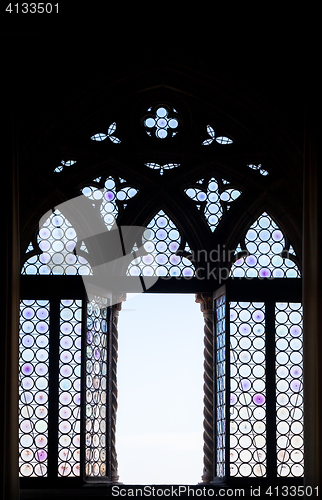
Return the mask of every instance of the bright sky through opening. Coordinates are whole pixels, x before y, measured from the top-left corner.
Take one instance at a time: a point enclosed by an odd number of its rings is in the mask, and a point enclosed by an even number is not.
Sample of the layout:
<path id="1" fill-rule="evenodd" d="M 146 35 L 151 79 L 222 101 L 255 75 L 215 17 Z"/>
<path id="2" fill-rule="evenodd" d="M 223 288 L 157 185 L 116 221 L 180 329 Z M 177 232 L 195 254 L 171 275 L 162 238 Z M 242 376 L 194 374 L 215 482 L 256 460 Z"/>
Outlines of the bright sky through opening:
<path id="1" fill-rule="evenodd" d="M 124 484 L 197 484 L 201 479 L 203 464 L 203 316 L 193 294 L 142 294 L 134 296 L 129 293 L 127 300 L 123 305 L 119 318 L 118 381 L 118 401 L 116 443 L 120 481 Z"/>

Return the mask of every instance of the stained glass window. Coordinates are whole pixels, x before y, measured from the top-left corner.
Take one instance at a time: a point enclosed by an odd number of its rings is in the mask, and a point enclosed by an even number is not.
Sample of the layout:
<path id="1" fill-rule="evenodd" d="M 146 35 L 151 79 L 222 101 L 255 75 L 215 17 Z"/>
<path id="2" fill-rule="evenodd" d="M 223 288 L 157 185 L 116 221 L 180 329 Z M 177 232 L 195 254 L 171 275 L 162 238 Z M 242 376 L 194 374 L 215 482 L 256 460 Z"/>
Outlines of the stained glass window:
<path id="1" fill-rule="evenodd" d="M 80 435 L 81 413 L 81 331 L 82 309 L 82 301 L 76 300 L 61 300 L 60 305 L 59 366 L 59 400 L 58 409 L 59 413 L 58 426 L 58 472 L 59 476 L 80 476 Z"/>
<path id="2" fill-rule="evenodd" d="M 247 477 L 254 476 L 259 477 L 266 476 L 266 394 L 265 371 L 265 303 L 233 302 L 230 306 L 230 346 L 231 350 L 230 369 L 230 387 L 231 393 L 230 398 L 231 418 L 230 427 L 230 476 Z"/>
<path id="3" fill-rule="evenodd" d="M 49 300 L 22 300 L 20 307 L 20 385 L 19 418 L 20 428 L 19 432 L 20 442 L 20 477 L 46 476 L 50 475 L 76 477 L 80 475 L 81 468 L 80 459 L 81 429 L 81 349 L 82 327 L 82 300 L 60 300 L 57 307 Z M 56 438 L 49 442 L 49 436 L 56 432 Z M 51 461 L 49 466 L 49 456 Z"/>
<path id="4" fill-rule="evenodd" d="M 112 370 L 109 330 L 109 300 L 98 297 L 89 297 L 84 313 L 82 300 L 64 297 L 63 292 L 53 300 L 22 300 L 20 307 L 19 396 L 19 433 L 20 445 L 19 464 L 21 477 L 79 477 L 83 470 L 87 481 L 107 478 L 110 462 L 111 446 L 109 420 L 111 399 L 109 374 Z M 215 299 L 215 328 L 213 334 L 215 361 L 214 399 L 215 403 L 215 461 L 217 477 L 249 478 L 268 477 L 272 461 L 269 440 L 274 441 L 275 464 L 278 477 L 298 478 L 303 476 L 303 409 L 302 310 L 300 302 L 292 302 L 256 301 L 229 300 L 229 293 L 220 293 Z M 42 223 L 36 238 L 28 247 L 22 275 L 93 275 L 89 250 L 83 241 L 78 241 L 76 229 L 62 212 L 56 209 Z M 231 278 L 300 278 L 296 255 L 285 234 L 267 213 L 263 212 L 249 228 L 243 241 L 239 241 L 230 274 Z M 146 255 L 137 257 L 129 264 L 127 276 L 194 277 L 195 269 L 190 259 L 191 251 L 184 232 L 184 221 L 176 226 L 164 208 L 151 219 L 142 237 Z M 224 222 L 227 211 L 238 207 L 244 196 L 239 186 L 219 176 L 215 170 L 182 188 L 193 213 L 212 233 Z M 103 227 L 110 232 L 140 191 L 121 176 L 97 176 L 79 191 Z M 140 133 L 158 140 L 146 139 L 147 143 L 157 144 L 160 149 L 184 127 L 182 115 L 168 104 L 159 104 L 144 110 Z M 219 151 L 234 152 L 233 139 L 207 124 L 198 147 L 205 153 Z M 150 155 L 154 162 L 144 163 L 145 175 L 157 179 L 154 170 L 162 176 L 161 183 L 182 169 L 180 159 L 167 156 Z M 100 151 L 121 143 L 118 132 L 124 130 L 113 122 L 87 138 L 89 149 Z M 243 167 L 253 179 L 273 175 L 262 164 L 244 163 Z M 53 170 L 57 173 L 64 172 L 62 178 L 78 160 L 65 157 Z M 273 404 L 268 382 L 268 371 L 275 377 L 276 389 Z M 276 351 L 268 353 L 269 338 Z M 81 322 L 86 315 L 87 327 Z M 230 313 L 229 327 L 225 318 Z"/>
<path id="5" fill-rule="evenodd" d="M 73 275 L 78 274 L 83 275 L 92 274 L 91 267 L 85 256 L 87 250 L 84 245 L 79 249 L 76 256 L 75 250 L 77 239 L 77 235 L 75 230 L 68 220 L 59 210 L 55 210 L 44 222 L 39 231 L 37 238 L 37 243 L 42 253 L 28 257 L 22 268 L 22 274 L 53 275 L 57 275 L 68 274 Z M 29 247 L 34 254 L 32 243 Z"/>
<path id="6" fill-rule="evenodd" d="M 76 230 L 60 210 L 56 209 L 42 224 L 37 237 L 37 245 L 41 253 L 37 254 L 34 246 L 31 242 L 27 250 L 26 259 L 22 269 L 22 274 L 57 275 L 92 275 L 93 271 L 89 261 L 89 254 L 84 242 L 78 242 Z M 82 188 L 82 194 L 92 201 L 96 208 L 98 216 L 102 218 L 107 229 L 111 229 L 117 220 L 120 210 L 124 209 L 127 203 L 137 194 L 138 190 L 130 186 L 124 179 L 110 177 L 104 179 L 95 179 L 91 185 Z"/>
<path id="7" fill-rule="evenodd" d="M 186 195 L 196 203 L 197 208 L 203 212 L 211 231 L 215 231 L 225 211 L 229 209 L 231 203 L 235 201 L 240 196 L 241 192 L 240 190 L 228 186 L 226 181 L 221 181 L 222 188 L 220 189 L 218 180 L 213 176 L 209 181 L 202 180 L 198 181 L 192 186 L 186 189 L 185 190 Z"/>
<path id="8" fill-rule="evenodd" d="M 181 239 L 179 231 L 171 219 L 161 209 L 147 226 L 148 230 L 144 232 L 144 248 L 148 254 L 132 261 L 126 274 L 134 276 L 142 275 L 147 276 L 183 276 L 188 277 L 194 275 L 194 265 L 186 258 L 176 254 L 180 247 Z M 190 249 L 186 243 L 185 250 L 189 253 Z"/>
<path id="9" fill-rule="evenodd" d="M 215 417 L 216 421 L 216 473 L 217 477 L 224 477 L 226 473 L 225 455 L 226 449 L 226 366 L 226 299 L 224 293 L 215 299 L 216 317 L 216 332 L 215 330 L 216 341 L 215 348 L 216 356 L 215 360 L 216 364 L 216 400 L 216 413 Z"/>
<path id="10" fill-rule="evenodd" d="M 300 272 L 294 261 L 289 258 L 282 257 L 282 252 L 287 252 L 290 258 L 293 252 L 286 248 L 286 243 L 284 235 L 272 218 L 265 212 L 251 225 L 246 234 L 245 241 L 245 247 L 249 255 L 238 259 L 233 265 L 231 269 L 231 276 L 238 277 L 259 277 L 263 278 L 268 277 L 280 278 L 287 277 L 300 277 Z M 237 250 L 242 251 L 241 246 Z"/>
<path id="11" fill-rule="evenodd" d="M 108 304 L 107 299 L 95 296 L 91 298 L 87 305 L 86 372 L 86 426 L 85 449 L 85 472 L 88 477 L 99 477 L 107 475 L 106 438 L 106 434 L 107 396 L 108 392 L 107 381 L 107 337 L 108 329 L 107 306 Z"/>
<path id="12" fill-rule="evenodd" d="M 275 312 L 276 340 L 276 405 L 277 445 L 277 475 L 284 477 L 296 477 L 303 476 L 304 468 L 303 435 L 303 347 L 302 324 L 302 307 L 300 303 L 276 303 Z"/>
<path id="13" fill-rule="evenodd" d="M 279 477 L 299 478 L 304 476 L 303 429 L 303 370 L 302 305 L 297 302 L 237 302 L 229 302 L 230 314 L 230 477 L 268 477 L 268 459 L 272 470 L 276 470 Z M 221 404 L 217 397 L 217 422 L 220 415 Z M 216 332 L 220 327 L 221 319 L 216 313 Z M 269 345 L 275 345 L 273 356 L 268 356 Z M 275 397 L 268 385 L 269 381 L 275 388 Z M 268 390 L 270 390 L 271 403 L 268 405 Z M 270 460 L 268 454 L 268 444 L 270 444 Z"/>
<path id="14" fill-rule="evenodd" d="M 19 428 L 20 450 L 19 462 L 20 468 L 20 476 L 24 477 L 35 476 L 47 476 L 48 462 L 48 408 L 49 385 L 48 379 L 49 361 L 49 317 L 50 309 L 48 300 L 22 300 L 20 306 L 20 346 L 19 369 L 20 384 L 19 393 L 20 398 L 19 405 Z"/>

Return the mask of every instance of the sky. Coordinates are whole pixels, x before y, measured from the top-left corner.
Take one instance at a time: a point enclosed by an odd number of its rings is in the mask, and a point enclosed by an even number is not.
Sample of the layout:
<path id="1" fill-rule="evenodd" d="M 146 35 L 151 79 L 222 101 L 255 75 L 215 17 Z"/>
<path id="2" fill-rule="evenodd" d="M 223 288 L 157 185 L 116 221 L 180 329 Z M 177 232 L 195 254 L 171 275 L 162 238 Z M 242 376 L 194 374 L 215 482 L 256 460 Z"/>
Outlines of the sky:
<path id="1" fill-rule="evenodd" d="M 118 362 L 117 374 L 118 380 L 118 405 L 116 429 L 116 445 L 118 460 L 119 481 L 125 484 L 196 484 L 201 481 L 203 464 L 203 316 L 193 294 L 129 294 L 120 312 L 118 325 L 119 337 Z"/>

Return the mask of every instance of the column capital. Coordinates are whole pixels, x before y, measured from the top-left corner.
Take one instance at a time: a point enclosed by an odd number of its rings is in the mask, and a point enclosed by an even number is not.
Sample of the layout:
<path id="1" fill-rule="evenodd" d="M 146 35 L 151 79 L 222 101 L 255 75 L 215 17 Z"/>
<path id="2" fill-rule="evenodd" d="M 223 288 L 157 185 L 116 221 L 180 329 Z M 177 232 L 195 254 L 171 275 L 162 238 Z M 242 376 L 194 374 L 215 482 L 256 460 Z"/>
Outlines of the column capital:
<path id="1" fill-rule="evenodd" d="M 119 293 L 121 294 L 117 294 L 113 295 L 113 303 L 112 307 L 113 313 L 115 313 L 121 311 L 122 307 L 122 302 L 126 301 L 126 293 Z"/>
<path id="2" fill-rule="evenodd" d="M 200 303 L 200 309 L 203 314 L 209 315 L 213 313 L 213 294 L 211 293 L 199 293 L 195 295 L 195 301 L 196 303 Z"/>

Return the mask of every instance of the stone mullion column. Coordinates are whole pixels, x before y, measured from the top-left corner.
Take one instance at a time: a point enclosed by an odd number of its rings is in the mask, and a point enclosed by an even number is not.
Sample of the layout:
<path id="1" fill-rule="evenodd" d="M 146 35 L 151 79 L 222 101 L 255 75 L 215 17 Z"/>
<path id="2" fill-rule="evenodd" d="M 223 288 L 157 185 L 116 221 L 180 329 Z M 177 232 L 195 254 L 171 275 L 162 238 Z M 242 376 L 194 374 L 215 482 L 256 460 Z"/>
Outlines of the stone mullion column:
<path id="1" fill-rule="evenodd" d="M 117 387 L 117 370 L 118 348 L 118 323 L 119 313 L 122 308 L 122 302 L 126 300 L 126 294 L 117 297 L 118 302 L 112 305 L 112 327 L 111 350 L 111 434 L 110 432 L 111 440 L 111 478 L 112 482 L 117 482 L 119 478 L 118 473 L 118 467 L 116 447 L 116 421 L 118 404 L 117 399 L 118 392 Z"/>
<path id="2" fill-rule="evenodd" d="M 304 181 L 303 232 L 303 324 L 304 328 L 303 335 L 304 373 L 304 439 L 305 485 L 312 487 L 321 487 L 322 481 L 322 357 L 322 338 L 321 334 L 322 314 L 322 288 L 321 284 L 322 274 L 321 252 L 322 242 L 322 205 L 320 188 L 322 180 L 321 168 L 319 164 L 317 147 L 318 141 L 317 134 L 318 112 L 316 106 L 315 95 L 313 91 L 307 111 L 304 163 Z"/>
<path id="3" fill-rule="evenodd" d="M 204 445 L 203 449 L 204 453 L 204 466 L 202 480 L 205 484 L 213 481 L 214 477 L 214 361 L 213 328 L 214 319 L 213 318 L 213 294 L 197 294 L 195 301 L 200 304 L 200 308 L 204 318 L 204 404 L 204 420 L 203 424 L 204 428 Z"/>
<path id="4" fill-rule="evenodd" d="M 19 382 L 18 372 L 19 358 L 19 296 L 20 290 L 19 215 L 18 148 L 15 126 L 11 128 L 10 121 L 3 130 L 5 144 L 3 162 L 6 166 L 3 170 L 3 183 L 6 187 L 6 196 L 2 196 L 2 211 L 5 215 L 3 223 L 4 229 L 2 229 L 4 236 L 1 281 L 3 292 L 1 301 L 2 337 L 2 362 L 0 374 L 1 407 L 0 418 L 0 460 L 1 464 L 0 483 L 0 498 L 4 500 L 19 500 L 19 443 L 18 432 L 19 424 L 18 420 Z"/>

